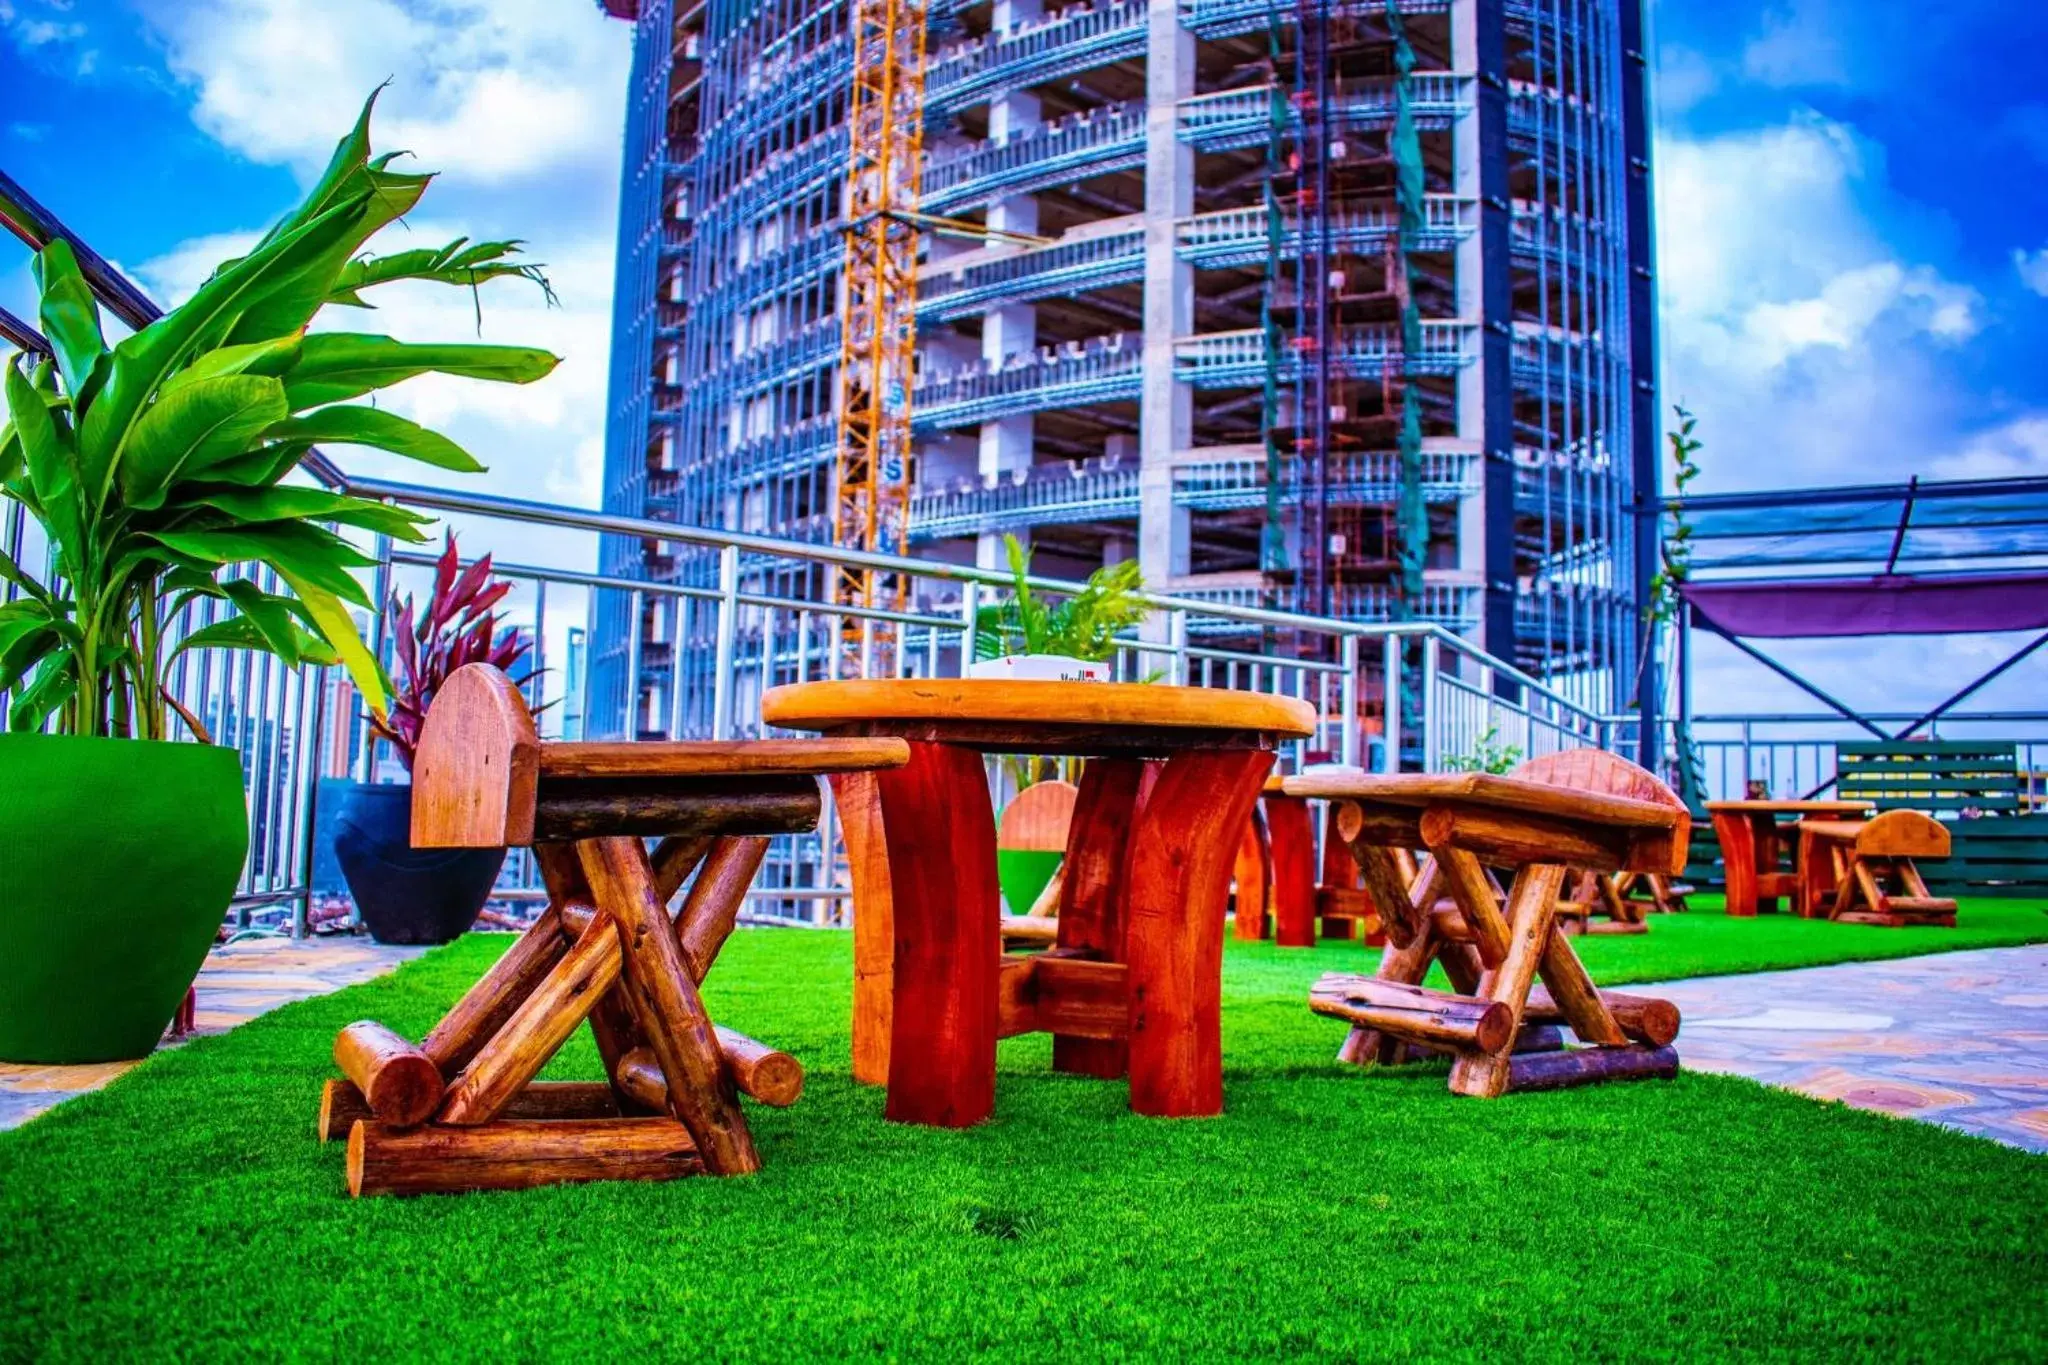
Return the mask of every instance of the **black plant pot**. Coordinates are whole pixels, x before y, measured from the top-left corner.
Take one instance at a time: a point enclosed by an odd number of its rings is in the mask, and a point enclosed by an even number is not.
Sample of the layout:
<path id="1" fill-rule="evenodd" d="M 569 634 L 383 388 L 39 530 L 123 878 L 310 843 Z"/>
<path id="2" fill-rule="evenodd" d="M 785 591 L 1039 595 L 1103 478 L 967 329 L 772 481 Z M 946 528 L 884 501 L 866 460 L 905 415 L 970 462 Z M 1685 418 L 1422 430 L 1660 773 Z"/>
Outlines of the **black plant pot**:
<path id="1" fill-rule="evenodd" d="M 354 785 L 347 790 L 336 817 L 335 854 L 363 922 L 378 942 L 390 944 L 442 944 L 468 931 L 487 901 L 505 857 L 504 849 L 414 849 L 410 842 L 410 784 Z"/>

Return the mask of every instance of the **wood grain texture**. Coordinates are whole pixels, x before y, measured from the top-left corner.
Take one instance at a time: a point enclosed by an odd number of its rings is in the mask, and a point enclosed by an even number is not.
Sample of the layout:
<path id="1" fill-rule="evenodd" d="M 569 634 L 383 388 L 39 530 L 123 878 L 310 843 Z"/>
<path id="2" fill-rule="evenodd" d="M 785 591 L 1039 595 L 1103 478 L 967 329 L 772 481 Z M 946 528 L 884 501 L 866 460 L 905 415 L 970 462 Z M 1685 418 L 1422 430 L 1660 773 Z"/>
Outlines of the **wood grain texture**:
<path id="1" fill-rule="evenodd" d="M 1055 778 L 1033 784 L 1016 795 L 1003 810 L 997 833 L 997 846 L 1001 849 L 1059 852 L 1066 848 L 1079 790 L 1074 784 Z"/>
<path id="2" fill-rule="evenodd" d="M 524 1189 L 559 1183 L 663 1180 L 701 1173 L 705 1168 L 684 1125 L 669 1118 L 614 1118 L 598 1120 L 504 1120 L 481 1128 L 424 1127 L 399 1131 L 377 1122 L 358 1122 L 349 1135 L 346 1163 L 349 1192 L 356 1197 Z"/>
<path id="3" fill-rule="evenodd" d="M 1752 917 L 1757 914 L 1757 847 L 1751 812 L 1737 810 L 1715 809 L 1716 803 L 1708 803 L 1716 839 L 1721 849 L 1725 887 L 1726 913 L 1732 917 Z M 1766 820 L 1772 818 L 1767 814 L 1759 817 Z"/>
<path id="4" fill-rule="evenodd" d="M 1234 690 L 1135 683 L 1097 683 L 971 679 L 884 679 L 801 683 L 772 688 L 763 695 L 760 712 L 766 724 L 797 729 L 831 729 L 872 721 L 958 721 L 1015 724 L 1099 725 L 1243 731 L 1290 737 L 1309 737 L 1317 724 L 1314 708 L 1299 699 Z"/>
<path id="5" fill-rule="evenodd" d="M 1478 806 L 1565 817 L 1620 828 L 1669 831 L 1683 816 L 1683 808 L 1643 799 L 1579 791 L 1528 778 L 1481 773 L 1423 774 L 1305 774 L 1286 779 L 1282 788 L 1291 796 L 1358 801 L 1363 804 L 1424 807 L 1446 802 L 1468 802 Z"/>
<path id="6" fill-rule="evenodd" d="M 1233 869 L 1233 905 L 1235 938 L 1248 941 L 1262 940 L 1270 933 L 1271 875 L 1271 852 L 1268 828 L 1261 809 L 1255 806 L 1240 842 Z"/>
<path id="7" fill-rule="evenodd" d="M 548 743 L 542 747 L 539 772 L 544 779 L 652 778 L 703 778 L 727 776 L 804 776 L 873 770 L 903 765 L 909 753 L 900 739 L 821 738 L 817 739 L 755 739 L 731 741 L 649 741 Z"/>
<path id="8" fill-rule="evenodd" d="M 723 1026 L 714 1026 L 722 1061 L 738 1093 L 773 1107 L 789 1107 L 801 1097 L 804 1081 L 803 1066 L 794 1056 Z M 652 1048 L 642 1047 L 630 1051 L 620 1062 L 614 1077 L 620 1088 L 648 1111 L 663 1113 L 669 1110 L 666 1082 Z"/>
<path id="9" fill-rule="evenodd" d="M 550 898 L 550 911 L 558 915 L 564 931 L 563 948 L 573 947 L 599 917 L 574 844 L 551 843 L 534 845 L 535 860 Z M 605 990 L 589 1007 L 587 1019 L 609 1085 L 614 1088 L 617 1103 L 623 1113 L 637 1112 L 633 1100 L 617 1087 L 614 1077 L 620 1058 L 643 1042 L 628 1004 L 613 990 Z M 667 839 L 657 848 L 658 861 L 673 880 L 668 883 L 670 896 L 690 869 L 683 864 L 706 841 Z"/>
<path id="10" fill-rule="evenodd" d="M 776 776 L 685 781 L 666 779 L 542 780 L 534 812 L 534 838 L 544 841 L 568 841 L 618 835 L 664 836 L 801 833 L 816 829 L 823 802 L 815 778 Z"/>
<path id="11" fill-rule="evenodd" d="M 1566 871 L 1561 865 L 1535 863 L 1520 867 L 1509 892 L 1507 912 L 1512 934 L 1508 952 L 1500 967 L 1486 972 L 1475 994 L 1507 1005 L 1514 1014 L 1514 1031 L 1519 1030 L 1523 1008 L 1543 954 L 1551 939 L 1557 895 Z M 1449 1083 L 1452 1093 L 1489 1098 L 1503 1094 L 1509 1084 L 1508 1057 L 1497 1054 L 1482 1055 L 1464 1054 L 1453 1063 Z"/>
<path id="12" fill-rule="evenodd" d="M 451 1079 L 471 1063 L 477 1052 L 501 1029 L 524 997 L 556 966 L 566 949 L 559 912 L 552 903 L 437 1024 L 420 1045 L 446 1079 Z"/>
<path id="13" fill-rule="evenodd" d="M 471 664 L 456 670 L 442 685 L 428 711 L 414 758 L 411 839 L 415 847 L 512 847 L 531 843 L 541 744 L 523 697 L 505 673 L 488 664 Z"/>
<path id="14" fill-rule="evenodd" d="M 749 889 L 771 845 L 767 837 L 729 836 L 715 841 L 675 920 L 681 954 L 691 981 L 701 984 L 736 924 Z"/>
<path id="15" fill-rule="evenodd" d="M 1160 764 L 1123 758 L 1094 758 L 1084 767 L 1064 861 L 1057 944 L 1061 950 L 1102 960 L 1122 961 L 1126 953 L 1130 835 L 1157 780 Z M 1056 1071 L 1108 1079 L 1124 1076 L 1128 1070 L 1128 1044 L 1124 1040 L 1055 1033 L 1052 1062 Z"/>
<path id="16" fill-rule="evenodd" d="M 747 1174 L 760 1169 L 760 1159 L 722 1063 L 713 1026 L 685 964 L 675 929 L 656 893 L 646 852 L 639 840 L 627 836 L 587 840 L 577 846 L 585 875 L 601 911 L 616 924 L 623 955 L 623 978 L 639 1030 L 662 1065 L 671 1111 L 690 1133 L 708 1171 L 721 1175 Z"/>
<path id="17" fill-rule="evenodd" d="M 1166 762 L 1134 826 L 1130 847 L 1127 892 L 1126 960 L 1129 966 L 1131 1108 L 1139 1114 L 1167 1117 L 1206 1117 L 1222 1112 L 1220 1003 L 1223 921 L 1236 838 L 1272 765 L 1272 756 L 1261 751 L 1223 751 L 1183 753 Z"/>
<path id="18" fill-rule="evenodd" d="M 358 1021 L 340 1029 L 333 1047 L 334 1061 L 364 1096 L 372 1111 L 381 1121 L 396 1127 L 414 1126 L 428 1119 L 439 1105 L 444 1091 L 443 1075 L 427 1054 L 393 1031 L 375 1021 Z"/>
<path id="19" fill-rule="evenodd" d="M 1265 796 L 1264 803 L 1273 862 L 1274 942 L 1280 947 L 1313 947 L 1316 941 L 1316 865 L 1311 810 L 1307 799 L 1282 794 Z"/>
<path id="20" fill-rule="evenodd" d="M 1516 1053 L 1505 1062 L 1508 1092 L 1544 1091 L 1617 1080 L 1646 1079 L 1669 1079 L 1676 1076 L 1680 1060 L 1672 1048 L 1637 1045 L 1591 1048 L 1542 1053 Z"/>
<path id="21" fill-rule="evenodd" d="M 543 1120 L 616 1118 L 622 1115 L 611 1085 L 601 1082 L 535 1082 L 520 1092 L 503 1114 L 506 1119 Z M 320 1142 L 345 1141 L 356 1121 L 377 1119 L 354 1083 L 344 1079 L 330 1079 L 324 1085 L 315 1134 Z"/>
<path id="22" fill-rule="evenodd" d="M 852 894 L 854 966 L 851 1026 L 852 1074 L 858 1084 L 885 1085 L 888 1079 L 894 961 L 894 913 L 887 847 L 877 779 L 872 773 L 838 774 L 830 779 L 841 832 L 848 856 Z"/>
<path id="23" fill-rule="evenodd" d="M 1613 991 L 1601 991 L 1601 1000 L 1628 1040 L 1663 1046 L 1674 1041 L 1680 1031 L 1681 1013 L 1677 1004 L 1664 999 Z M 1565 1013 L 1545 988 L 1532 989 L 1524 1014 L 1525 1020 L 1548 1024 L 1567 1022 Z"/>
<path id="24" fill-rule="evenodd" d="M 1437 864 L 1443 887 L 1453 900 L 1483 963 L 1488 969 L 1498 967 L 1506 956 L 1510 935 L 1509 927 L 1500 907 L 1497 890 L 1484 868 L 1472 854 L 1461 848 L 1450 848 L 1437 854 Z"/>
<path id="25" fill-rule="evenodd" d="M 515 1096 L 527 1085 L 620 977 L 620 942 L 608 915 L 600 915 L 513 1012 L 509 1019 L 450 1086 L 435 1121 L 440 1124 L 466 1126 L 485 1124 L 503 1115 Z"/>
<path id="26" fill-rule="evenodd" d="M 1394 1033 L 1403 1039 L 1446 1048 L 1498 1052 L 1507 1048 L 1515 1033 L 1512 1010 L 1498 1002 L 1378 978 L 1328 973 L 1311 988 L 1311 1008 L 1318 1013 L 1351 1021 L 1364 1029 Z"/>
<path id="27" fill-rule="evenodd" d="M 994 819 L 983 761 L 973 752 L 944 745 L 913 743 L 907 765 L 876 774 L 886 839 L 894 934 L 893 984 L 886 1117 L 895 1121 L 963 1128 L 985 1120 L 993 1108 L 997 1011 L 999 893 L 994 853 Z"/>

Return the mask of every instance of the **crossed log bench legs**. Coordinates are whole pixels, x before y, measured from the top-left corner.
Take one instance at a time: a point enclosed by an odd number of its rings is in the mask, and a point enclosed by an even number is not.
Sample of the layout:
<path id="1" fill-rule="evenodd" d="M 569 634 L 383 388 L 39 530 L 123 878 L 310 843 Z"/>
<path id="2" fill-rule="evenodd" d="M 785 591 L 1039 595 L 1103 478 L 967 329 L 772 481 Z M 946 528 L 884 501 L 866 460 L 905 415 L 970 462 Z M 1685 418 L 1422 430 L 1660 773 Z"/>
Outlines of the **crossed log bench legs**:
<path id="1" fill-rule="evenodd" d="M 1675 1076 L 1679 1060 L 1670 1045 L 1680 1025 L 1678 1008 L 1667 1001 L 1596 990 L 1556 919 L 1566 868 L 1552 864 L 1527 864 L 1518 871 L 1503 908 L 1484 867 L 1463 849 L 1443 849 L 1405 886 L 1390 848 L 1353 843 L 1367 887 L 1382 904 L 1405 904 L 1409 910 L 1389 932 L 1408 941 L 1388 947 L 1375 978 L 1328 974 L 1312 989 L 1311 1009 L 1353 1024 L 1338 1057 L 1356 1064 L 1405 1060 L 1421 1050 L 1452 1053 L 1452 1092 L 1489 1099 L 1512 1091 L 1554 1089 L 1601 1080 Z M 1440 992 L 1421 985 L 1431 961 L 1441 961 L 1454 989 Z M 1566 1025 L 1585 1047 L 1565 1051 L 1558 1026 Z M 1437 897 L 1446 891 L 1457 908 L 1450 915 L 1434 909 Z"/>
<path id="2" fill-rule="evenodd" d="M 736 1097 L 741 1092 L 773 1105 L 793 1103 L 802 1089 L 802 1068 L 789 1056 L 712 1023 L 696 990 L 735 924 L 744 895 L 766 852 L 765 837 L 664 838 L 651 857 L 638 837 L 614 836 L 534 846 L 551 901 L 541 916 L 417 1047 L 376 1023 L 351 1024 L 337 1039 L 334 1057 L 348 1079 L 328 1082 L 319 1109 L 322 1141 L 347 1134 L 347 1178 L 352 1195 L 516 1188 L 571 1181 L 664 1179 L 700 1172 L 730 1176 L 759 1170 L 760 1160 Z M 605 1082 L 534 1085 L 533 1077 L 587 1018 L 604 1063 Z M 693 870 L 699 875 L 673 922 L 665 906 Z"/>

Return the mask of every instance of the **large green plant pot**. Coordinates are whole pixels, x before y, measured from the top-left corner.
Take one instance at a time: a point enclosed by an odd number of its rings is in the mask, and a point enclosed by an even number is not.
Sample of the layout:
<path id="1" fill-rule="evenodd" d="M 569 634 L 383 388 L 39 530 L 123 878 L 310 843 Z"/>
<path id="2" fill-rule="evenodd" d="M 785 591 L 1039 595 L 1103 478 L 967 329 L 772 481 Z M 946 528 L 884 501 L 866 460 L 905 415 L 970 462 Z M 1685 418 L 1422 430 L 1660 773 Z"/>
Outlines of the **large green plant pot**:
<path id="1" fill-rule="evenodd" d="M 202 964 L 238 883 L 249 835 L 238 752 L 200 744 L 31 735 L 0 735 L 0 1061 L 81 1064 L 142 1057 L 154 1048 Z"/>
<path id="2" fill-rule="evenodd" d="M 997 855 L 998 879 L 1003 898 L 1013 914 L 1027 914 L 1063 861 L 1063 852 L 1055 850 L 999 849 Z"/>

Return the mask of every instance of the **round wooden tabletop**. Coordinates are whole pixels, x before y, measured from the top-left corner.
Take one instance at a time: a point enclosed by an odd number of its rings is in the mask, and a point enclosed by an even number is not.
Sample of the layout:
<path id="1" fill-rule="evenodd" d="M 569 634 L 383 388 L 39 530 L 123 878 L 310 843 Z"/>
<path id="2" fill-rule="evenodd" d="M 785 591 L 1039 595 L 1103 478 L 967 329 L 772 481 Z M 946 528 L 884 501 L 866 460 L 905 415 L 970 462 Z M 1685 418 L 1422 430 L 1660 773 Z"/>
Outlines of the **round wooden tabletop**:
<path id="1" fill-rule="evenodd" d="M 1313 708 L 1302 700 L 1263 693 L 1155 684 L 946 678 L 831 681 L 784 685 L 767 691 L 760 708 L 765 723 L 791 729 L 847 733 L 896 734 L 963 743 L 990 750 L 1085 752 L 1271 742 L 1312 735 L 1318 719 Z"/>

